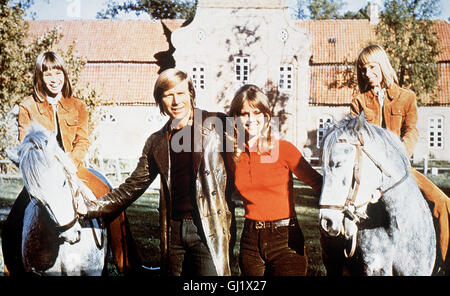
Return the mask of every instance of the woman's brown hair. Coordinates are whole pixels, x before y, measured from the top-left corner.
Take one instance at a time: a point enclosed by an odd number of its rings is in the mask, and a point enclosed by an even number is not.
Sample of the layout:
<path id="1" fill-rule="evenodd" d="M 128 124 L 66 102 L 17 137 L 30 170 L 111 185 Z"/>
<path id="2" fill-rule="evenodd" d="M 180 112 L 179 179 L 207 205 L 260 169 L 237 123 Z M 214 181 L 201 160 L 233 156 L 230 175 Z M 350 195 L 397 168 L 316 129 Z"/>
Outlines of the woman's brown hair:
<path id="1" fill-rule="evenodd" d="M 234 118 L 234 135 L 233 139 L 234 143 L 233 160 L 237 162 L 242 152 L 243 143 L 238 143 L 241 138 L 238 131 L 242 131 L 242 126 L 240 129 L 236 124 L 241 113 L 241 111 L 245 102 L 248 102 L 249 105 L 259 110 L 265 116 L 265 127 L 262 132 L 262 134 L 258 143 L 258 153 L 266 153 L 272 148 L 273 144 L 270 123 L 272 117 L 269 100 L 262 90 L 256 86 L 251 84 L 247 84 L 238 89 L 238 90 L 235 94 L 230 106 L 229 115 Z"/>
<path id="2" fill-rule="evenodd" d="M 68 74 L 65 67 L 63 59 L 56 53 L 52 51 L 46 51 L 48 52 L 41 53 L 36 59 L 34 70 L 34 77 L 33 81 L 34 87 L 33 92 L 35 97 L 42 101 L 46 99 L 47 95 L 45 84 L 43 78 L 43 73 L 48 70 L 57 69 L 62 71 L 64 75 L 64 82 L 63 87 L 61 92 L 64 97 L 68 98 L 72 97 L 72 88 Z"/>

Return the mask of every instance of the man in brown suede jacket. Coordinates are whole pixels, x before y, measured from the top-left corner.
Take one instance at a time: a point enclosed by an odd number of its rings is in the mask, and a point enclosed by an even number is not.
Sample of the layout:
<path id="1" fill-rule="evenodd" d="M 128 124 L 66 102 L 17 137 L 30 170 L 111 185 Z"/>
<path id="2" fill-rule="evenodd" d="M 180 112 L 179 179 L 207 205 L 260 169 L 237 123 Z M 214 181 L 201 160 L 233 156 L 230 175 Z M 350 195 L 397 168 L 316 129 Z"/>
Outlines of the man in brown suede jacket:
<path id="1" fill-rule="evenodd" d="M 195 89 L 191 80 L 185 72 L 175 69 L 167 69 L 161 73 L 155 84 L 154 95 L 162 113 L 168 115 L 169 119 L 162 129 L 152 134 L 146 141 L 137 166 L 129 178 L 117 188 L 94 203 L 88 204 L 88 217 L 93 217 L 114 215 L 127 207 L 142 195 L 156 177 L 160 175 L 161 183 L 159 208 L 161 237 L 161 266 L 163 274 L 174 275 L 231 275 L 229 257 L 232 234 L 231 226 L 232 218 L 228 203 L 232 193 L 224 159 L 223 133 L 224 131 L 225 115 L 221 113 L 211 113 L 194 108 Z M 215 129 L 221 126 L 221 131 Z"/>

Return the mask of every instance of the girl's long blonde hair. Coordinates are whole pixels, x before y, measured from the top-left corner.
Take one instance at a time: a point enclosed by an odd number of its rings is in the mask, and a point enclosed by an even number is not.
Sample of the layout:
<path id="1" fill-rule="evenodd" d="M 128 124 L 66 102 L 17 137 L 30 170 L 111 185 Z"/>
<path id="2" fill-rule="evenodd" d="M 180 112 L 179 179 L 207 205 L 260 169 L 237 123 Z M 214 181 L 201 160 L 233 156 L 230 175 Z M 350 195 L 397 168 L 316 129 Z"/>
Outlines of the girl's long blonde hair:
<path id="1" fill-rule="evenodd" d="M 398 79 L 396 74 L 390 62 L 386 53 L 382 47 L 376 44 L 372 44 L 362 49 L 358 56 L 356 63 L 357 77 L 359 90 L 361 93 L 365 92 L 369 90 L 369 84 L 366 78 L 363 73 L 363 66 L 369 63 L 376 63 L 380 66 L 383 77 L 382 83 L 384 87 L 390 88 L 393 84 L 398 84 Z"/>
<path id="2" fill-rule="evenodd" d="M 258 150 L 257 152 L 261 154 L 269 152 L 273 146 L 273 140 L 270 123 L 272 116 L 269 103 L 269 99 L 267 97 L 257 86 L 251 84 L 247 84 L 238 89 L 230 105 L 229 116 L 233 117 L 234 121 L 234 133 L 232 140 L 234 144 L 233 155 L 233 159 L 236 163 L 243 151 L 243 143 L 239 143 L 240 139 L 243 139 L 239 132 L 243 133 L 242 126 L 240 129 L 236 124 L 239 120 L 244 103 L 248 102 L 250 106 L 258 109 L 265 117 L 265 125 L 259 138 L 258 145 Z"/>

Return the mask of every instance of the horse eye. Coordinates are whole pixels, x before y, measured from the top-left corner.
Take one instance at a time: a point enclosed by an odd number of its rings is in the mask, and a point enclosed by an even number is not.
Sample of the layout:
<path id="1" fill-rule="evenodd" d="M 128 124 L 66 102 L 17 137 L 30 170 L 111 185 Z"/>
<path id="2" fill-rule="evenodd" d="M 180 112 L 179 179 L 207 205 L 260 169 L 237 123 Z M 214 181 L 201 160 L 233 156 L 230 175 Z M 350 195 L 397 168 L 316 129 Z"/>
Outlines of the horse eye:
<path id="1" fill-rule="evenodd" d="M 67 180 L 64 180 L 63 185 L 63 187 L 65 187 L 67 183 Z"/>
<path id="2" fill-rule="evenodd" d="M 330 161 L 329 163 L 329 167 L 332 168 L 337 168 L 341 167 L 341 162 L 339 162 L 339 161 L 335 163 L 334 161 Z"/>

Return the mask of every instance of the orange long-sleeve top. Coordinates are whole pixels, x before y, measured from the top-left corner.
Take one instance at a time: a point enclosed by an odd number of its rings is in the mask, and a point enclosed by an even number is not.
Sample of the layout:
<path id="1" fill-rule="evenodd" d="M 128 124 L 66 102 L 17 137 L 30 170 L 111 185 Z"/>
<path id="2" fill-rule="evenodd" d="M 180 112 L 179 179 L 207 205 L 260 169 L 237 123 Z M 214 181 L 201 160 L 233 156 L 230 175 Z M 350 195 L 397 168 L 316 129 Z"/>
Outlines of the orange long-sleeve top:
<path id="1" fill-rule="evenodd" d="M 242 197 L 245 211 L 245 218 L 260 221 L 275 221 L 291 217 L 295 217 L 295 212 L 293 198 L 293 184 L 292 173 L 299 179 L 306 184 L 312 187 L 316 192 L 320 192 L 322 184 L 322 176 L 315 170 L 310 165 L 302 156 L 301 153 L 294 145 L 287 141 L 278 140 L 278 154 L 272 150 L 269 156 L 255 152 L 246 152 L 241 154 L 237 163 L 230 166 L 234 169 L 235 186 Z M 230 162 L 234 161 L 229 159 Z"/>

